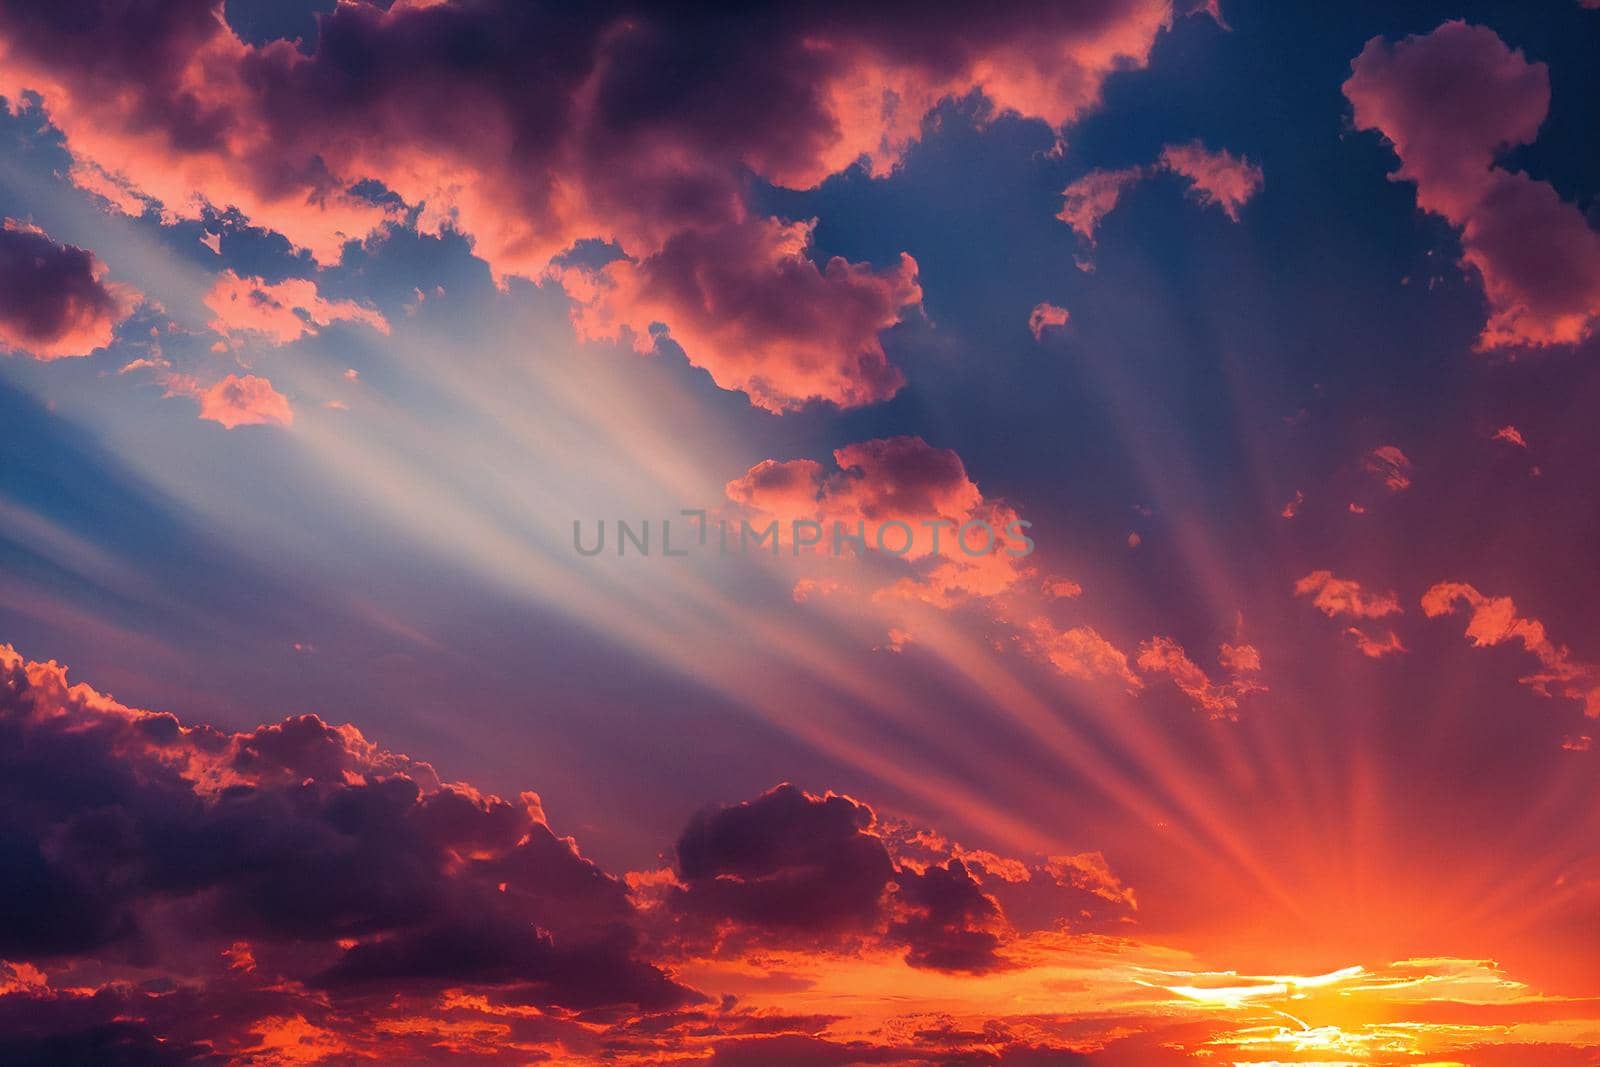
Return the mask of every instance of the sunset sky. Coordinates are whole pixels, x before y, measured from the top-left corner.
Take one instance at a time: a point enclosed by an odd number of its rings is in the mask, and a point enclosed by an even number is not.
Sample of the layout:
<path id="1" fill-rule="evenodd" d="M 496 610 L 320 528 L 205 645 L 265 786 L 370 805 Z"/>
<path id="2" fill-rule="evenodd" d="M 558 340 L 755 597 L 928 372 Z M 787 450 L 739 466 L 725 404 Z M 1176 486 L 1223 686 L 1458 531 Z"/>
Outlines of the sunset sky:
<path id="1" fill-rule="evenodd" d="M 1067 0 L 1019 5 L 795 2 L 738 8 L 521 0 L 0 0 L 0 1066 L 168 1067 L 384 1064 L 1023 1067 L 1230 1065 L 1595 1067 L 1600 1055 L 1600 126 L 1600 0 L 1296 4 L 1257 0 Z M 777 521 L 779 549 L 720 550 L 718 532 Z M 884 526 L 913 532 L 904 552 L 877 546 Z M 619 552 L 618 519 L 654 538 Z"/>

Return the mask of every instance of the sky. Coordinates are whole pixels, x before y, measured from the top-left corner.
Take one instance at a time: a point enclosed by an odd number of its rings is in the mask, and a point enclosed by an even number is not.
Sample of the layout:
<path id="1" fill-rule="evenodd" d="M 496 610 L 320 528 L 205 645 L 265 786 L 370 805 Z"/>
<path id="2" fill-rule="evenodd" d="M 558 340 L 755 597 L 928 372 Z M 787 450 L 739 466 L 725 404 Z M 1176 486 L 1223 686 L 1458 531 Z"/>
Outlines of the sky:
<path id="1" fill-rule="evenodd" d="M 1161 1067 L 1184 1064 L 1589 1067 L 1600 1061 L 1600 570 L 1600 337 L 1600 10 L 1589 0 L 1322 5 L 1136 0 L 1004 5 L 559 5 L 489 0 L 0 4 L 0 1062 L 31 1065 L 702 1064 L 708 1067 Z"/>

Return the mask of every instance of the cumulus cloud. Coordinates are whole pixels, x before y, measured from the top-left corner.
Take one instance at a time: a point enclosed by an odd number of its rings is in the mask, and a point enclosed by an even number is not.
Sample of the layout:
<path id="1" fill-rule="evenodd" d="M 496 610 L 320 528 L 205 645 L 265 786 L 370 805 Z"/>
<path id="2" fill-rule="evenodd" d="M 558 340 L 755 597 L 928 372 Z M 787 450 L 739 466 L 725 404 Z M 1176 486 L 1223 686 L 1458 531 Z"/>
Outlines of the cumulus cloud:
<path id="1" fill-rule="evenodd" d="M 821 549 L 831 548 L 839 531 L 841 547 L 852 547 L 842 538 L 864 532 L 868 546 L 876 545 L 879 530 L 891 549 L 907 548 L 894 554 L 917 565 L 915 574 L 893 585 L 893 592 L 940 604 L 962 596 L 992 596 L 1003 593 L 1031 574 L 1018 513 L 1009 504 L 985 497 L 954 450 L 933 447 L 919 437 L 903 436 L 863 441 L 834 450 L 832 471 L 813 459 L 765 460 L 725 486 L 726 497 L 759 520 L 776 520 L 786 532 L 799 520 L 820 524 Z"/>
<path id="2" fill-rule="evenodd" d="M 219 423 L 229 430 L 242 426 L 267 425 L 288 427 L 293 424 L 293 411 L 287 399 L 273 387 L 268 379 L 258 376 L 229 374 L 211 385 L 203 388 L 193 376 L 167 374 L 161 380 L 168 396 L 189 396 L 199 401 L 199 418 Z"/>
<path id="3" fill-rule="evenodd" d="M 1408 37 L 1396 43 L 1373 37 L 1352 64 L 1352 75 L 1343 85 L 1359 128 L 1379 131 L 1391 144 L 1402 165 L 1393 177 L 1415 183 L 1419 208 L 1443 217 L 1460 230 L 1463 259 L 1481 278 L 1489 313 L 1478 343 L 1481 349 L 1573 343 L 1588 337 L 1600 312 L 1600 238 L 1575 205 L 1562 201 L 1553 186 L 1496 164 L 1505 150 L 1533 142 L 1550 106 L 1548 68 L 1507 46 L 1493 30 L 1452 20 L 1425 35 Z"/>
<path id="4" fill-rule="evenodd" d="M 374 746 L 355 729 L 304 716 L 239 734 L 125 707 L 83 685 L 72 686 L 58 664 L 26 662 L 8 646 L 0 646 L 0 865 L 10 889 L 0 919 L 0 956 L 13 960 L 85 955 L 148 967 L 179 966 L 210 942 L 220 951 L 241 941 L 272 956 L 274 970 L 339 997 L 379 982 L 386 995 L 453 986 L 496 988 L 534 1005 L 590 1008 L 610 1004 L 660 1011 L 690 1002 L 695 995 L 634 954 L 626 889 L 551 831 L 531 793 L 513 803 L 440 781 L 430 766 Z"/>
<path id="5" fill-rule="evenodd" d="M 6 217 L 0 227 L 0 347 L 42 360 L 84 356 L 111 343 L 115 327 L 127 316 L 138 295 L 130 289 L 103 281 L 104 267 L 89 250 L 56 243 L 40 229 Z"/>
<path id="6" fill-rule="evenodd" d="M 946 971 L 987 971 L 1005 966 L 998 952 L 1009 929 L 1000 908 L 958 857 L 927 865 L 897 863 L 871 808 L 853 799 L 835 794 L 815 796 L 786 783 L 748 802 L 706 810 L 693 819 L 676 846 L 676 880 L 662 898 L 666 910 L 691 929 L 705 921 L 720 927 L 723 946 L 884 944 L 904 950 L 906 962 L 915 967 Z"/>
<path id="7" fill-rule="evenodd" d="M 242 277 L 230 270 L 222 273 L 203 299 L 213 316 L 209 328 L 229 337 L 259 338 L 276 345 L 291 343 L 337 321 L 360 323 L 385 334 L 389 333 L 389 324 L 378 311 L 349 300 L 327 300 L 320 296 L 316 283 L 309 279 L 288 279 L 270 284 L 258 277 Z"/>
<path id="8" fill-rule="evenodd" d="M 847 406 L 876 401 L 897 387 L 874 338 L 917 293 L 909 260 L 881 270 L 841 261 L 814 267 L 804 256 L 807 227 L 752 217 L 745 191 L 750 173 L 781 186 L 806 189 L 859 160 L 877 175 L 888 171 L 920 134 L 922 118 L 941 100 L 979 91 L 996 106 L 1062 126 L 1097 104 L 1107 75 L 1142 63 L 1173 13 L 1167 0 L 1115 0 L 1091 5 L 923 12 L 830 5 L 772 5 L 734 20 L 680 9 L 668 17 L 603 3 L 571 12 L 517 3 L 341 5 L 320 19 L 317 47 L 309 55 L 283 40 L 256 48 L 235 37 L 210 0 L 178 0 L 152 12 L 116 6 L 85 11 L 12 4 L 0 11 L 0 94 L 37 91 L 82 176 L 129 210 L 154 204 L 166 219 L 199 217 L 207 207 L 232 208 L 330 264 L 347 244 L 413 214 L 422 230 L 466 233 L 497 275 L 539 276 L 559 254 L 584 238 L 615 241 L 627 256 L 584 284 L 562 271 L 587 336 L 611 336 L 625 324 L 639 336 L 659 317 L 695 364 L 774 411 L 816 398 Z M 363 196 L 372 181 L 398 198 Z"/>
<path id="9" fill-rule="evenodd" d="M 570 291 L 582 297 L 573 307 L 573 321 L 580 339 L 618 339 L 625 326 L 635 347 L 647 353 L 656 346 L 652 323 L 667 323 L 670 336 L 723 388 L 745 391 L 754 405 L 779 413 L 818 399 L 844 406 L 861 406 L 890 398 L 904 383 L 903 373 L 889 363 L 878 335 L 900 321 L 901 309 L 921 301 L 914 260 L 903 254 L 898 267 L 880 272 L 835 256 L 820 270 L 807 256 L 811 225 L 754 219 L 738 225 L 674 235 L 660 251 L 638 263 L 621 259 L 601 268 L 598 279 L 573 268 L 562 273 Z"/>
<path id="10" fill-rule="evenodd" d="M 1600 669 L 1596 665 L 1575 660 L 1567 647 L 1551 640 L 1541 621 L 1519 615 L 1511 597 L 1487 596 L 1468 583 L 1442 582 L 1429 587 L 1420 603 L 1427 618 L 1446 616 L 1465 606 L 1470 613 L 1466 634 L 1476 647 L 1490 647 L 1515 640 L 1540 663 L 1540 668 L 1518 680 L 1544 697 L 1558 696 L 1580 702 L 1589 718 L 1600 718 Z"/>

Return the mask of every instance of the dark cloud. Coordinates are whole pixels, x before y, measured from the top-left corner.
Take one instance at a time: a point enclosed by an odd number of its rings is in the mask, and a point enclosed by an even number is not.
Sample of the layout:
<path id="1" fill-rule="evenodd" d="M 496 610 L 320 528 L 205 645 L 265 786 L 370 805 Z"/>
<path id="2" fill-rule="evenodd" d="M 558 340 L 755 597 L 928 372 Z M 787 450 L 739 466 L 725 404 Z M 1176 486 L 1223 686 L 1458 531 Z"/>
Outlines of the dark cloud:
<path id="1" fill-rule="evenodd" d="M 897 866 L 868 806 L 841 795 L 814 796 L 786 783 L 752 801 L 699 813 L 677 844 L 678 874 L 683 886 L 670 898 L 673 908 L 689 921 L 733 922 L 749 937 L 789 943 L 842 942 L 853 937 L 906 949 L 906 961 L 914 967 L 953 971 L 987 971 L 1005 966 L 997 952 L 1008 927 L 1000 908 L 957 859 L 924 868 Z"/>
<path id="2" fill-rule="evenodd" d="M 9 349 L 43 360 L 85 355 L 112 342 L 114 327 L 128 314 L 129 293 L 102 282 L 103 268 L 89 250 L 57 243 L 36 228 L 6 218 L 0 228 L 0 349 Z"/>
<path id="3" fill-rule="evenodd" d="M 6 649 L 0 666 L 0 880 L 8 887 L 0 908 L 0 955 L 41 959 L 84 953 L 159 965 L 165 946 L 146 936 L 160 924 L 162 909 L 182 905 L 187 938 L 224 944 L 235 939 L 301 946 L 303 977 L 334 990 L 381 981 L 389 990 L 447 985 L 513 987 L 530 1003 L 588 1008 L 625 1004 L 655 1010 L 684 1004 L 694 995 L 634 954 L 633 914 L 622 885 L 552 833 L 531 793 L 515 804 L 439 782 L 429 767 L 374 747 L 351 727 L 333 727 L 310 715 L 236 736 L 180 726 L 172 716 L 130 711 L 83 688 L 68 689 L 59 667 L 23 664 Z"/>

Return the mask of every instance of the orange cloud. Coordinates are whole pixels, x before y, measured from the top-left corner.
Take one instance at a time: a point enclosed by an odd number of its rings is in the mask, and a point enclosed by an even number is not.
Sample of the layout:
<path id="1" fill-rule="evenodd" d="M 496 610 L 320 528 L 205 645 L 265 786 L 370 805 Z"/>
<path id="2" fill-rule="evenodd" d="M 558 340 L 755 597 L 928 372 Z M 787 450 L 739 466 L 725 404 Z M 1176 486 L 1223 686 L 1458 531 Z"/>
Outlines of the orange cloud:
<path id="1" fill-rule="evenodd" d="M 1412 464 L 1410 460 L 1399 447 L 1392 445 L 1384 445 L 1373 449 L 1363 460 L 1363 469 L 1380 479 L 1387 490 L 1392 493 L 1398 493 L 1410 487 Z"/>
<path id="2" fill-rule="evenodd" d="M 1359 627 L 1349 627 L 1345 633 L 1354 640 L 1361 653 L 1369 658 L 1377 659 L 1407 651 L 1396 633 L 1392 630 L 1388 630 L 1380 637 L 1375 637 Z"/>
<path id="3" fill-rule="evenodd" d="M 1509 641 L 1517 641 L 1540 662 L 1540 669 L 1518 680 L 1544 697 L 1556 695 L 1580 702 L 1589 718 L 1600 718 L 1600 667 L 1574 660 L 1569 649 L 1552 641 L 1539 620 L 1519 616 L 1512 598 L 1486 596 L 1468 583 L 1442 582 L 1428 588 L 1421 601 L 1424 613 L 1429 619 L 1451 614 L 1463 605 L 1471 610 L 1465 635 L 1478 647 L 1490 647 Z"/>
<path id="4" fill-rule="evenodd" d="M 1085 681 L 1108 679 L 1119 681 L 1130 691 L 1142 689 L 1144 683 L 1131 671 L 1127 654 L 1119 649 L 1092 627 L 1085 625 L 1062 629 L 1041 617 L 1033 619 L 1027 630 L 1031 649 L 1066 676 Z"/>
<path id="5" fill-rule="evenodd" d="M 1158 636 L 1141 643 L 1137 664 L 1144 672 L 1166 674 L 1180 690 L 1213 719 L 1235 719 L 1241 697 L 1252 692 L 1266 691 L 1266 686 L 1254 677 L 1261 670 L 1259 651 L 1248 645 L 1222 645 L 1219 659 L 1232 675 L 1228 682 L 1215 683 L 1200 666 L 1190 659 L 1181 645 L 1171 638 Z"/>
<path id="6" fill-rule="evenodd" d="M 1294 596 L 1313 596 L 1312 604 L 1330 618 L 1345 615 L 1363 619 L 1374 619 L 1402 612 L 1398 598 L 1393 592 L 1377 594 L 1364 592 L 1357 581 L 1336 577 L 1330 570 L 1316 570 L 1299 579 L 1294 585 Z"/>
<path id="7" fill-rule="evenodd" d="M 1520 431 L 1513 425 L 1505 425 L 1494 432 L 1493 440 L 1502 441 L 1517 447 L 1527 449 L 1527 443 Z"/>

